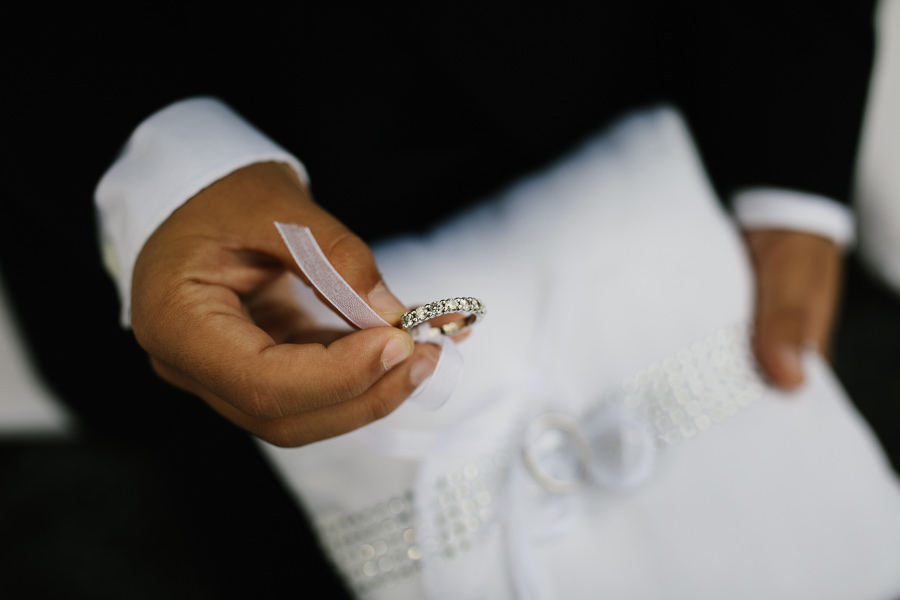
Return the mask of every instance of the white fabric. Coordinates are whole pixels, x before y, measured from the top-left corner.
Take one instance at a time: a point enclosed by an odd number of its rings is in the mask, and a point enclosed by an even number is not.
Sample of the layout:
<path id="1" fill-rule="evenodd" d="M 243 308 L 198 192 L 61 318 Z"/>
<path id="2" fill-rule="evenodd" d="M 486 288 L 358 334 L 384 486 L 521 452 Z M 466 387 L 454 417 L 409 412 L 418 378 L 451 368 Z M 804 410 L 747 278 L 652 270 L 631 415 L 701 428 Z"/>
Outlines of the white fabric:
<path id="1" fill-rule="evenodd" d="M 191 98 L 163 108 L 140 124 L 132 134 L 119 157 L 101 179 L 95 191 L 95 198 L 101 219 L 101 241 L 106 266 L 116 281 L 122 308 L 121 318 L 123 325 L 130 326 L 130 292 L 133 267 L 141 248 L 152 233 L 173 211 L 210 184 L 240 168 L 257 162 L 276 161 L 290 165 L 305 182 L 307 177 L 304 167 L 298 160 L 250 125 L 223 103 L 213 98 Z"/>
<path id="2" fill-rule="evenodd" d="M 7 436 L 31 436 L 66 437 L 76 433 L 76 424 L 71 414 L 62 405 L 54 392 L 40 376 L 35 367 L 29 359 L 29 354 L 23 342 L 2 277 L 0 277 L 0 440 Z"/>
<path id="3" fill-rule="evenodd" d="M 467 368 L 456 393 L 440 411 L 425 412 L 407 403 L 385 419 L 366 428 L 382 438 L 407 435 L 423 439 L 421 460 L 378 452 L 366 437 L 352 434 L 293 450 L 261 445 L 315 520 L 360 512 L 414 490 L 423 548 L 437 525 L 427 517 L 442 497 L 435 479 L 498 452 L 513 457 L 491 505 L 493 513 L 469 551 L 450 560 L 429 560 L 420 574 L 398 579 L 388 588 L 368 590 L 369 598 L 626 598 L 881 599 L 900 596 L 900 487 L 874 438 L 822 361 L 808 355 L 806 386 L 790 397 L 768 387 L 754 404 L 698 436 L 662 450 L 650 481 L 635 490 L 614 492 L 594 485 L 572 495 L 503 494 L 503 489 L 528 490 L 528 476 L 516 461 L 521 431 L 534 415 L 548 408 L 577 417 L 627 378 L 719 329 L 751 319 L 752 280 L 739 234 L 716 200 L 681 121 L 672 111 L 663 110 L 630 117 L 556 166 L 426 236 L 396 239 L 374 249 L 391 290 L 410 304 L 469 292 L 483 300 L 491 312 L 462 346 Z M 322 322 L 341 323 L 321 306 L 313 311 Z"/>
<path id="4" fill-rule="evenodd" d="M 733 207 L 736 220 L 745 230 L 764 229 L 786 229 L 814 234 L 829 239 L 842 248 L 852 246 L 855 235 L 855 222 L 852 211 L 847 207 L 828 198 L 818 195 L 781 189 L 763 188 L 754 188 L 738 192 L 733 199 Z"/>
<path id="5" fill-rule="evenodd" d="M 859 248 L 862 257 L 876 275 L 900 295 L 900 0 L 882 0 L 878 6 L 875 62 L 860 151 L 854 201 L 860 224 Z"/>

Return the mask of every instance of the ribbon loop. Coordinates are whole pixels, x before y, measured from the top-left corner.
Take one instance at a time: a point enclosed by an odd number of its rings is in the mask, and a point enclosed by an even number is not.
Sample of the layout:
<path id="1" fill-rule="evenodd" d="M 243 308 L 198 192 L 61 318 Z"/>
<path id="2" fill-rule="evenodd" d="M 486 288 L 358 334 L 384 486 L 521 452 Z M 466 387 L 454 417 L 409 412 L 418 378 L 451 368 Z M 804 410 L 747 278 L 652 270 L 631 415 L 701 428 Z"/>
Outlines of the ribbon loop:
<path id="1" fill-rule="evenodd" d="M 360 329 L 391 325 L 374 311 L 341 276 L 325 256 L 308 227 L 276 222 L 275 226 L 297 264 L 314 288 L 345 318 Z M 445 335 L 427 342 L 439 344 L 442 351 L 433 374 L 414 391 L 409 400 L 425 410 L 437 410 L 447 401 L 455 389 L 462 373 L 463 363 L 462 355 L 454 342 Z"/>

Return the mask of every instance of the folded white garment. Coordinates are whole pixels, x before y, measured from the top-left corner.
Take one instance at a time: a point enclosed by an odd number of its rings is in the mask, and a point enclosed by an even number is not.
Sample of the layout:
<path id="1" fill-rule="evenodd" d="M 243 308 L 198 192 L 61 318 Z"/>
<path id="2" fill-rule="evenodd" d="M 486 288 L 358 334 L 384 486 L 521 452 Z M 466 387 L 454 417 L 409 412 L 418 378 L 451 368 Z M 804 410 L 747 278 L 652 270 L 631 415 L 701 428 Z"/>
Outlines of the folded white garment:
<path id="1" fill-rule="evenodd" d="M 411 305 L 469 295 L 483 300 L 489 313 L 460 347 L 466 368 L 455 394 L 436 412 L 409 403 L 360 431 L 298 449 L 264 448 L 318 528 L 324 548 L 360 596 L 366 598 L 502 598 L 881 599 L 900 595 L 900 487 L 875 440 L 822 360 L 807 356 L 807 384 L 790 396 L 766 386 L 753 368 L 747 345 L 753 291 L 748 261 L 736 229 L 715 198 L 681 119 L 666 107 L 628 117 L 556 165 L 524 181 L 428 235 L 393 240 L 374 249 L 391 290 Z M 315 316 L 338 326 L 342 321 L 319 305 Z"/>

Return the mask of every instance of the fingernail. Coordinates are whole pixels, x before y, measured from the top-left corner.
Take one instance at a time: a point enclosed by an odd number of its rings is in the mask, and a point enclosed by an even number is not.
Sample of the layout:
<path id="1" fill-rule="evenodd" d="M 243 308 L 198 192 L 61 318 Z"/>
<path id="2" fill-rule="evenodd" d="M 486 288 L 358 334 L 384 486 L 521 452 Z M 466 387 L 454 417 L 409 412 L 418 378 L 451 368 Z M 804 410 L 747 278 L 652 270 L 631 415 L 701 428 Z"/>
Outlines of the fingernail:
<path id="1" fill-rule="evenodd" d="M 420 353 L 415 359 L 410 368 L 410 380 L 413 386 L 418 387 L 424 381 L 433 374 L 437 363 L 437 359 L 431 351 L 426 353 Z"/>
<path id="2" fill-rule="evenodd" d="M 383 281 L 379 281 L 373 289 L 368 293 L 368 301 L 371 307 L 383 317 L 392 317 L 397 318 L 406 312 L 406 308 L 388 289 Z M 391 321 L 396 319 L 387 318 L 386 320 Z"/>
<path id="3" fill-rule="evenodd" d="M 778 349 L 778 358 L 783 371 L 786 375 L 787 381 L 784 382 L 789 385 L 798 385 L 802 383 L 803 377 L 802 359 L 799 348 L 791 346 L 783 346 Z"/>
<path id="4" fill-rule="evenodd" d="M 382 354 L 382 362 L 385 370 L 390 370 L 398 364 L 408 358 L 412 353 L 414 346 L 410 336 L 399 334 L 391 337 L 384 347 Z"/>

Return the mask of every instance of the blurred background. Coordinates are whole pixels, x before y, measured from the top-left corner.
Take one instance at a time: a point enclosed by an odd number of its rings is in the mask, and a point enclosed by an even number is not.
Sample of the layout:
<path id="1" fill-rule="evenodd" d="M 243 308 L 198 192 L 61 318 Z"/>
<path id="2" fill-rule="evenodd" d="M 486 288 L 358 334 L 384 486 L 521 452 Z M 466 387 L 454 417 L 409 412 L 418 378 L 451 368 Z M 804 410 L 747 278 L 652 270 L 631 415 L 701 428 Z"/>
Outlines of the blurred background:
<path id="1" fill-rule="evenodd" d="M 90 590 L 85 597 L 146 598 L 214 598 L 199 572 L 178 550 L 181 533 L 170 513 L 173 502 L 153 462 L 138 454 L 86 442 L 79 432 L 79 424 L 63 407 L 33 368 L 8 301 L 0 271 L 0 598 L 81 597 L 78 590 Z M 900 214 L 900 74 L 900 0 L 886 0 L 878 10 L 876 61 L 859 158 L 855 205 L 862 231 L 859 245 L 849 257 L 843 306 L 836 331 L 834 368 L 853 401 L 880 440 L 895 470 L 900 472 Z M 35 562 L 25 556 L 40 556 L 47 564 L 46 574 Z M 42 574 L 57 582 L 41 581 Z"/>

